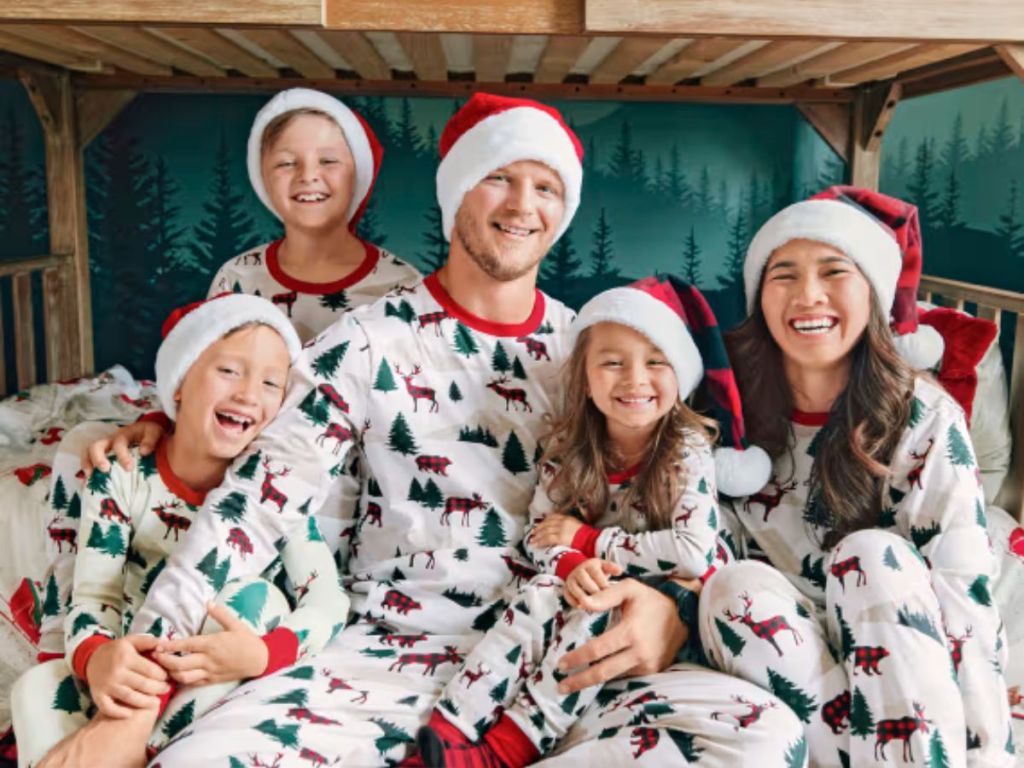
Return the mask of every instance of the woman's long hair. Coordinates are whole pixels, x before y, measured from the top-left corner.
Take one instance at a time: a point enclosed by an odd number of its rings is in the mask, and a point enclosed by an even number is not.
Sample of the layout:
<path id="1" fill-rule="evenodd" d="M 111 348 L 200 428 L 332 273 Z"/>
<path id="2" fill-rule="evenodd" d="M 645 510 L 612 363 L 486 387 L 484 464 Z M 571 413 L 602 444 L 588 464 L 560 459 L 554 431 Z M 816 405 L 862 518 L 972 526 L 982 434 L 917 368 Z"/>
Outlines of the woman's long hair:
<path id="1" fill-rule="evenodd" d="M 870 316 L 865 332 L 849 353 L 851 365 L 848 383 L 831 408 L 829 418 L 817 442 L 808 499 L 813 500 L 816 493 L 831 515 L 831 530 L 824 536 L 822 544 L 829 548 L 850 532 L 876 526 L 882 509 L 882 492 L 895 448 L 909 419 L 915 374 L 894 348 L 887 320 L 878 305 L 872 287 Z M 726 334 L 726 343 L 740 391 L 749 441 L 764 448 L 774 460 L 792 449 L 794 439 L 790 419 L 795 404 L 784 370 L 781 350 L 771 335 L 760 307 L 760 289 L 753 313 L 741 325 Z"/>
<path id="2" fill-rule="evenodd" d="M 628 469 L 610 441 L 604 416 L 587 394 L 586 360 L 591 333 L 585 328 L 579 335 L 576 345 L 563 370 L 564 393 L 563 404 L 552 420 L 542 461 L 552 461 L 556 470 L 548 491 L 558 513 L 570 514 L 578 510 L 588 522 L 596 522 L 605 511 L 609 503 L 608 475 Z M 638 530 L 642 520 L 648 530 L 671 528 L 674 508 L 686 479 L 686 472 L 681 459 L 685 448 L 700 449 L 701 438 L 712 444 L 717 434 L 716 422 L 698 415 L 678 399 L 671 410 L 661 418 L 652 436 L 649 451 L 637 475 L 632 479 L 628 498 L 621 508 L 621 526 L 630 531 Z"/>

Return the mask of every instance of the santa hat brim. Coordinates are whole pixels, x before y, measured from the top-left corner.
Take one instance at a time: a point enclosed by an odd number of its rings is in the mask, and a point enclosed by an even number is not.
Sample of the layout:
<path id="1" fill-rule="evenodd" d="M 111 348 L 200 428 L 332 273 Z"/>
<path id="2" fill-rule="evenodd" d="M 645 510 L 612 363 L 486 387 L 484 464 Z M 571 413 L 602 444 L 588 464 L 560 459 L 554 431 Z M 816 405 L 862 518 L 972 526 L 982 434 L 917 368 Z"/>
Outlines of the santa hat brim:
<path id="1" fill-rule="evenodd" d="M 563 185 L 565 209 L 555 239 L 561 236 L 568 227 L 579 205 L 582 180 L 582 168 L 576 148 L 561 124 L 546 112 L 530 107 L 516 107 L 498 112 L 476 123 L 456 140 L 440 162 L 436 177 L 437 200 L 442 213 L 442 225 L 445 238 L 450 241 L 456 215 L 465 194 L 495 169 L 519 161 L 530 160 L 546 164 L 560 176 Z"/>
<path id="2" fill-rule="evenodd" d="M 339 126 L 352 154 L 355 167 L 355 182 L 345 219 L 350 223 L 362 206 L 372 187 L 376 171 L 374 153 L 366 133 L 366 129 L 356 114 L 337 99 L 325 93 L 305 88 L 294 88 L 277 93 L 257 114 L 250 131 L 247 148 L 247 164 L 250 183 L 261 202 L 280 220 L 280 215 L 271 203 L 263 181 L 262 170 L 262 154 L 263 134 L 269 124 L 280 115 L 300 109 L 313 109 L 325 113 Z"/>

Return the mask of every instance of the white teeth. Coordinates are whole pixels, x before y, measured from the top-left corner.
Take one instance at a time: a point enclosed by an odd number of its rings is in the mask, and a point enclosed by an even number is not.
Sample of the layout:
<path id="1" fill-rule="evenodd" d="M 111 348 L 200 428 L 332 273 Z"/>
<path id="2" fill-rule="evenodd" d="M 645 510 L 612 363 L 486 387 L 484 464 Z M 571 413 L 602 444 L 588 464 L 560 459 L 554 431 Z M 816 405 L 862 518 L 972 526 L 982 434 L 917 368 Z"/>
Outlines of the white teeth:
<path id="1" fill-rule="evenodd" d="M 532 233 L 530 229 L 528 229 L 515 227 L 498 224 L 498 228 L 503 232 L 517 236 L 525 237 Z"/>
<path id="2" fill-rule="evenodd" d="M 227 412 L 217 412 L 217 416 L 232 423 L 240 425 L 243 430 L 248 428 L 252 423 L 252 421 Z"/>
<path id="3" fill-rule="evenodd" d="M 655 399 L 652 397 L 620 397 L 619 400 L 624 403 L 629 404 L 636 404 L 647 403 L 652 401 Z"/>
<path id="4" fill-rule="evenodd" d="M 327 199 L 327 196 L 321 193 L 303 193 L 295 196 L 295 199 L 300 202 L 319 202 Z"/>
<path id="5" fill-rule="evenodd" d="M 799 332 L 805 334 L 822 334 L 827 332 L 838 324 L 837 318 L 818 318 L 807 320 L 794 320 L 791 324 L 794 329 Z"/>

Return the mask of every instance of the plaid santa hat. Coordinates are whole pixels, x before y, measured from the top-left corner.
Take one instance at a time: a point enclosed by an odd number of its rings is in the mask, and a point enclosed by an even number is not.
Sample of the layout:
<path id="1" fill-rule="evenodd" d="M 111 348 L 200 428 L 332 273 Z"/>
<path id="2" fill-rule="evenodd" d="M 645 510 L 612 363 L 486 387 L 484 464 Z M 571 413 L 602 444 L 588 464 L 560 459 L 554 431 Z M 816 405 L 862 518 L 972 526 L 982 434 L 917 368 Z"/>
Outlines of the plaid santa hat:
<path id="1" fill-rule="evenodd" d="M 326 114 L 338 125 L 351 151 L 355 166 L 355 176 L 351 199 L 347 213 L 349 229 L 354 231 L 366 208 L 382 162 L 383 150 L 376 136 L 364 118 L 337 99 L 323 92 L 304 88 L 293 88 L 278 93 L 257 113 L 250 131 L 247 148 L 247 163 L 249 178 L 253 189 L 263 204 L 280 220 L 280 215 L 272 206 L 263 181 L 262 170 L 262 148 L 264 132 L 272 121 L 283 114 L 301 109 L 312 109 Z"/>
<path id="2" fill-rule="evenodd" d="M 209 346 L 231 332 L 245 325 L 255 323 L 269 326 L 280 334 L 286 345 L 291 363 L 295 363 L 303 348 L 295 329 L 279 308 L 266 299 L 248 294 L 223 293 L 209 299 L 189 304 L 173 310 L 162 326 L 163 342 L 158 350 L 155 365 L 157 392 L 164 411 L 171 420 L 176 419 L 176 405 L 174 397 L 189 369 Z"/>
<path id="3" fill-rule="evenodd" d="M 922 243 L 917 207 L 911 204 L 871 190 L 848 186 L 833 186 L 807 200 L 790 205 L 769 219 L 755 235 L 749 247 L 744 267 L 744 278 L 748 312 L 753 310 L 763 271 L 772 253 L 793 239 L 805 239 L 825 243 L 842 252 L 856 263 L 871 284 L 883 312 L 889 317 L 895 345 L 903 358 L 915 369 L 932 369 L 942 360 L 944 343 L 941 336 L 931 326 L 919 325 L 916 299 L 922 264 Z"/>
<path id="4" fill-rule="evenodd" d="M 722 446 L 715 450 L 716 483 L 721 492 L 734 497 L 750 495 L 762 489 L 771 475 L 771 460 L 762 448 L 748 445 L 746 440 L 739 392 L 715 316 L 703 295 L 696 287 L 670 275 L 666 280 L 650 276 L 625 287 L 611 289 L 594 297 L 582 307 L 571 328 L 571 342 L 574 347 L 581 330 L 602 322 L 614 322 L 631 328 L 642 334 L 661 350 L 673 368 L 678 382 L 680 399 L 685 401 L 703 380 L 713 416 L 719 423 Z"/>
<path id="5" fill-rule="evenodd" d="M 466 193 L 495 169 L 519 161 L 529 160 L 543 163 L 558 173 L 563 183 L 565 209 L 555 240 L 567 229 L 579 205 L 582 180 L 583 147 L 578 138 L 556 109 L 533 100 L 477 92 L 450 119 L 442 132 L 439 149 L 441 158 L 436 177 L 437 200 L 442 214 L 442 227 L 445 238 L 450 241 L 456 214 Z"/>

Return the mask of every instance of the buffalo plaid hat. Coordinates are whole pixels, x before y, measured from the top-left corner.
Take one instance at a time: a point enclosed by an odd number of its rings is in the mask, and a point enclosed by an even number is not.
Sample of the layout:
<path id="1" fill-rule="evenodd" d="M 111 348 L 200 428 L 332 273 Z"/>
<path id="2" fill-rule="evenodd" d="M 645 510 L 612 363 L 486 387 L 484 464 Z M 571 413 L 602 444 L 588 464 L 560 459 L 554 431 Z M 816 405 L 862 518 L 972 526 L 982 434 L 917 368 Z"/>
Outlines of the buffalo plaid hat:
<path id="1" fill-rule="evenodd" d="M 664 353 L 673 367 L 678 382 L 680 399 L 685 401 L 703 381 L 713 417 L 719 422 L 722 446 L 715 450 L 716 483 L 720 491 L 731 496 L 745 496 L 759 491 L 768 481 L 771 471 L 771 459 L 760 447 L 747 445 L 738 387 L 730 365 L 717 320 L 702 293 L 694 286 L 673 276 L 663 279 L 649 276 L 628 286 L 608 290 L 594 297 L 583 306 L 572 326 L 572 345 L 583 329 L 602 322 L 614 322 L 631 328 L 644 335 Z"/>

